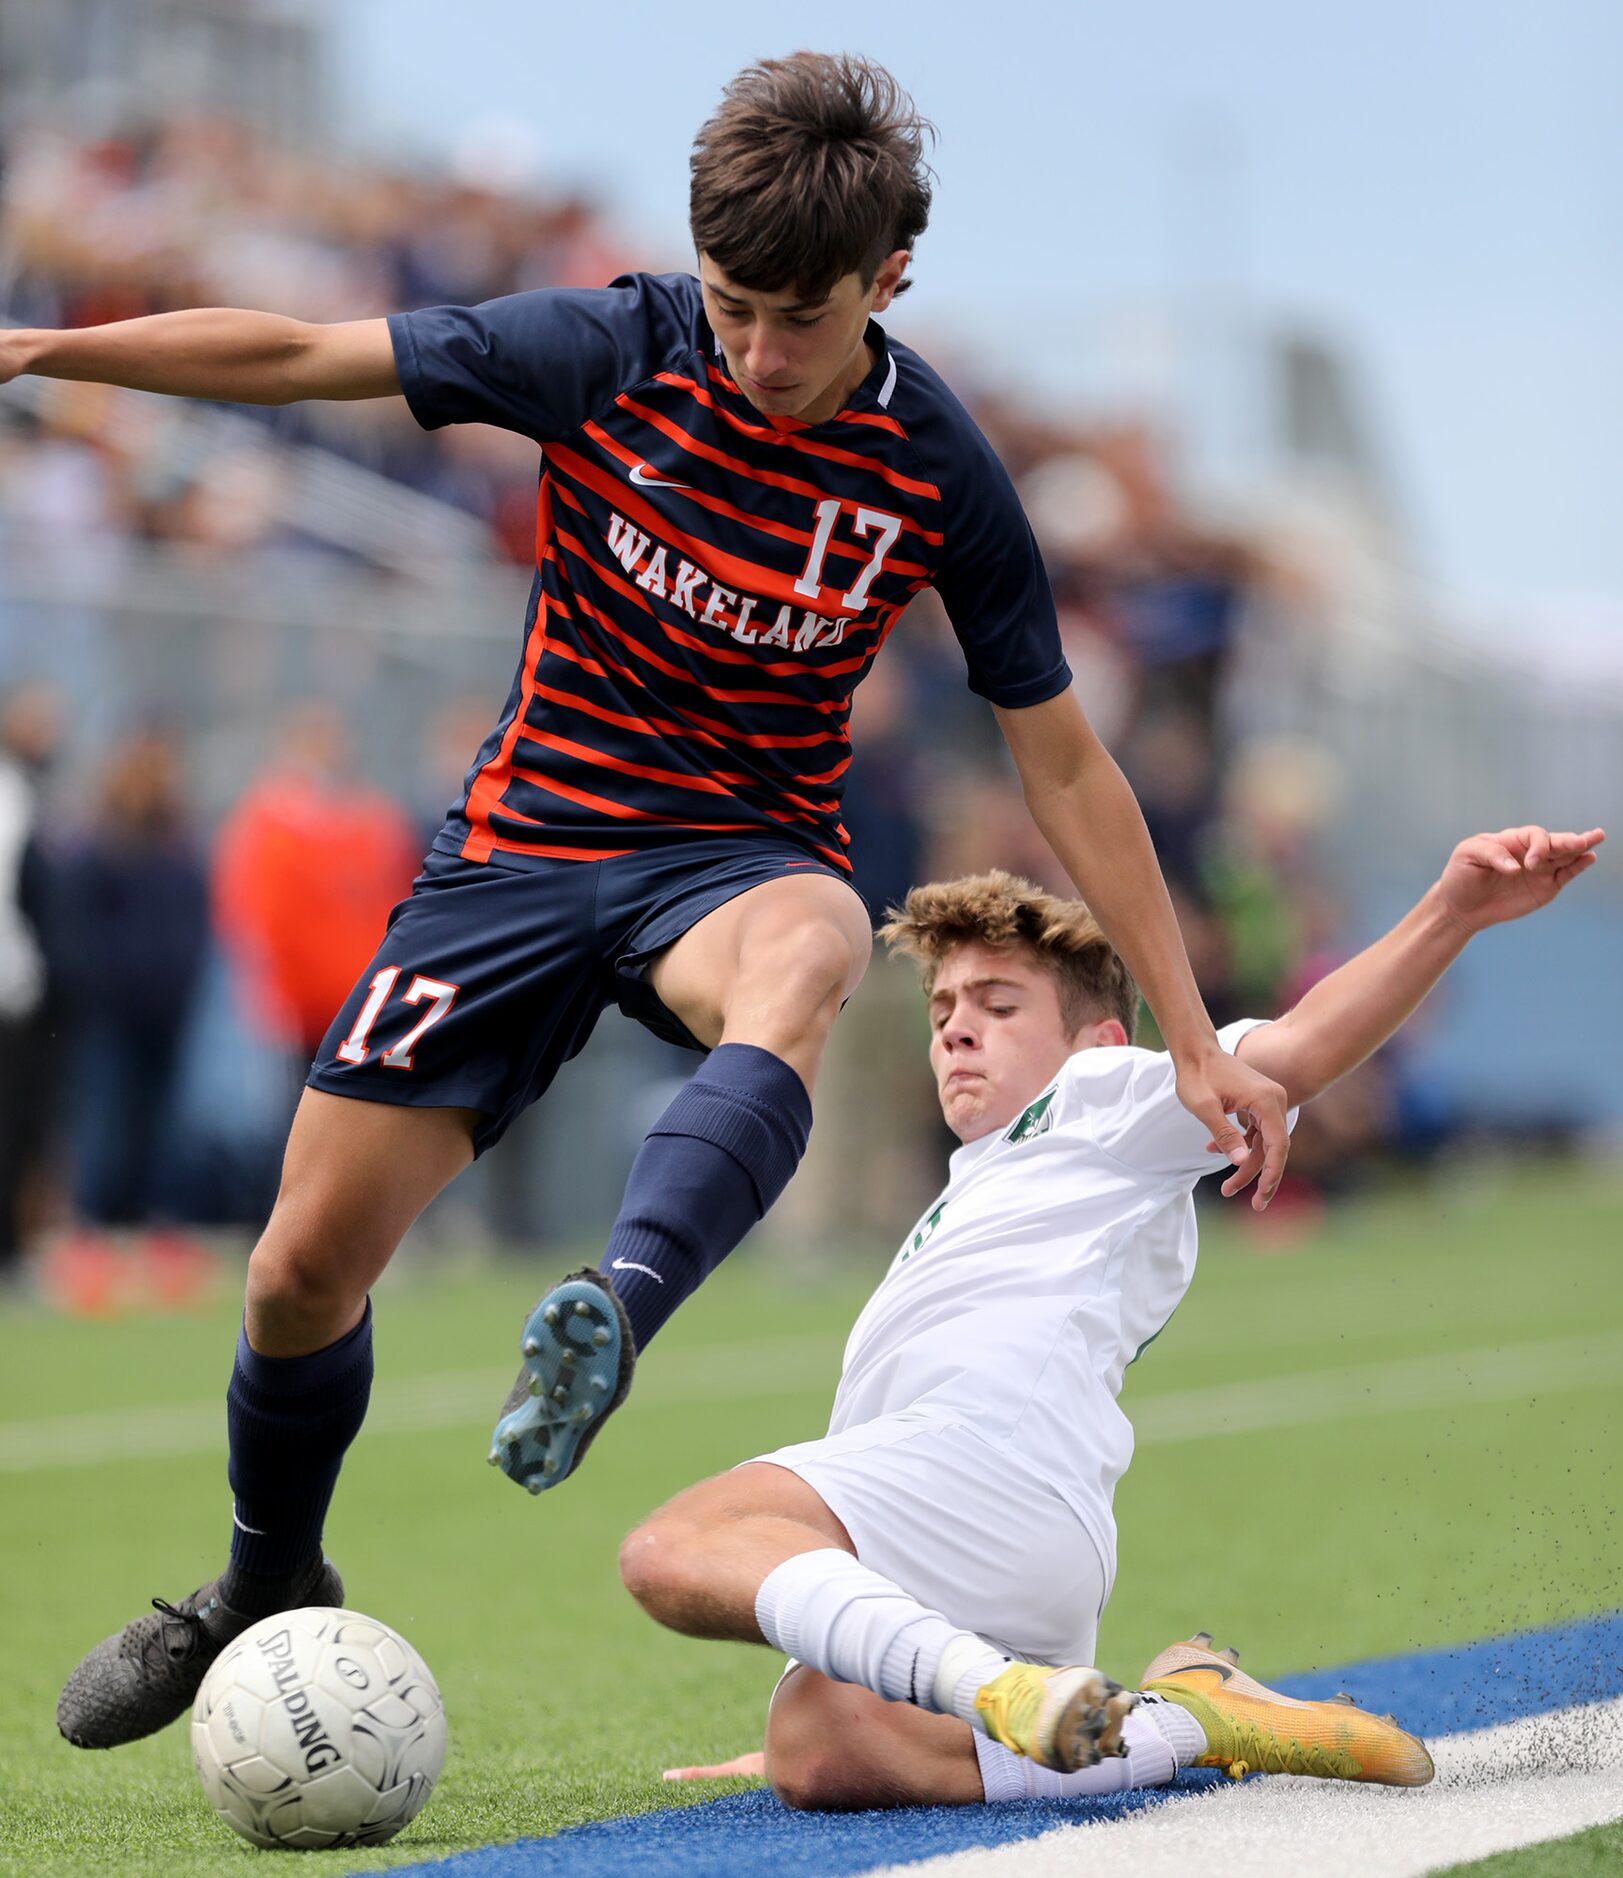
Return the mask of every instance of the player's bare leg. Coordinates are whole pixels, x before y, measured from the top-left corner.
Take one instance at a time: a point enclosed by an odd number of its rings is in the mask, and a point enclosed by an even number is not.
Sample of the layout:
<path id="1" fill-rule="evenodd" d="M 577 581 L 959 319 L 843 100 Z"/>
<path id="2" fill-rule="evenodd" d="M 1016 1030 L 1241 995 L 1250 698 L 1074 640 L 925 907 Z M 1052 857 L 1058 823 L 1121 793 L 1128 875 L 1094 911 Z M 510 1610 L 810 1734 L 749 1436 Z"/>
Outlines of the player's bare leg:
<path id="1" fill-rule="evenodd" d="M 872 951 L 872 934 L 866 907 L 852 889 L 826 875 L 814 873 L 765 882 L 716 909 L 673 944 L 652 967 L 651 981 L 661 1000 L 706 1047 L 740 1043 L 768 1050 L 790 1065 L 811 1092 L 839 1009 L 860 983 Z"/>
<path id="2" fill-rule="evenodd" d="M 755 1601 L 765 1576 L 785 1560 L 800 1553 L 832 1547 L 854 1555 L 856 1549 L 844 1527 L 815 1489 L 788 1468 L 752 1463 L 688 1488 L 650 1515 L 622 1543 L 619 1562 L 622 1583 L 646 1612 L 661 1624 L 680 1633 L 709 1639 L 762 1642 Z"/>
<path id="3" fill-rule="evenodd" d="M 805 1810 L 852 1810 L 894 1806 L 974 1804 L 985 1797 L 972 1729 L 957 1719 L 881 1698 L 867 1689 L 835 1681 L 801 1664 L 792 1667 L 774 1692 L 765 1732 L 763 1773 L 784 1805 Z"/>
<path id="4" fill-rule="evenodd" d="M 306 1089 L 291 1131 L 277 1204 L 250 1262 L 247 1307 L 228 1399 L 234 1512 L 230 1562 L 225 1572 L 173 1606 L 155 1599 L 156 1610 L 91 1650 L 70 1676 L 58 1704 L 58 1728 L 75 1746 L 112 1747 L 154 1732 L 187 1711 L 209 1665 L 229 1641 L 262 1614 L 306 1604 L 342 1604 L 343 1582 L 321 1555 L 321 1529 L 344 1453 L 363 1419 L 372 1378 L 368 1290 L 419 1211 L 471 1159 L 472 1110 L 411 1108 L 345 1099 Z"/>
<path id="5" fill-rule="evenodd" d="M 811 1124 L 810 1093 L 839 1007 L 860 982 L 872 945 L 867 909 L 845 882 L 815 870 L 781 875 L 742 892 L 701 919 L 654 960 L 649 979 L 662 1002 L 711 1053 L 653 1128 L 632 1169 L 624 1202 L 600 1266 L 568 1275 L 529 1314 L 519 1341 L 523 1363 L 494 1431 L 489 1460 L 533 1493 L 569 1478 L 608 1415 L 626 1396 L 638 1350 L 770 1208 L 800 1161 Z"/>
<path id="6" fill-rule="evenodd" d="M 265 1357 L 297 1357 L 325 1348 L 358 1324 L 370 1289 L 393 1255 L 406 1231 L 432 1199 L 471 1161 L 474 1110 L 415 1108 L 338 1097 L 307 1087 L 296 1111 L 285 1154 L 281 1182 L 272 1214 L 250 1258 L 244 1320 L 250 1346 Z"/>

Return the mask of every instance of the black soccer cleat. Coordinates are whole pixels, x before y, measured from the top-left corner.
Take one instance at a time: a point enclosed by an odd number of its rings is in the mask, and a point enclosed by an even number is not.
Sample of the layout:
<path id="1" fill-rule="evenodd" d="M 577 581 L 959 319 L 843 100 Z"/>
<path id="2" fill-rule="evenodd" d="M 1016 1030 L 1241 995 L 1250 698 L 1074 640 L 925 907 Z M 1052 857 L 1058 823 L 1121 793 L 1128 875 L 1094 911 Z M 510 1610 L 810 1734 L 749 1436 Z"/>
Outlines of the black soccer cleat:
<path id="1" fill-rule="evenodd" d="M 154 1597 L 154 1614 L 139 1618 L 89 1651 L 70 1675 L 56 1706 L 59 1733 L 80 1748 L 110 1748 L 153 1734 L 188 1712 L 211 1664 L 228 1643 L 268 1613 L 249 1615 L 224 1604 L 216 1579 L 173 1605 Z M 293 1588 L 283 1609 L 316 1606 L 343 1607 L 343 1584 L 336 1569 L 320 1558 Z"/>
<path id="2" fill-rule="evenodd" d="M 561 1482 L 574 1471 L 606 1417 L 626 1398 L 636 1360 L 634 1341 L 623 1305 L 597 1269 L 583 1268 L 560 1281 L 530 1312 L 520 1342 L 524 1361 L 495 1428 L 488 1460 L 534 1495 Z"/>

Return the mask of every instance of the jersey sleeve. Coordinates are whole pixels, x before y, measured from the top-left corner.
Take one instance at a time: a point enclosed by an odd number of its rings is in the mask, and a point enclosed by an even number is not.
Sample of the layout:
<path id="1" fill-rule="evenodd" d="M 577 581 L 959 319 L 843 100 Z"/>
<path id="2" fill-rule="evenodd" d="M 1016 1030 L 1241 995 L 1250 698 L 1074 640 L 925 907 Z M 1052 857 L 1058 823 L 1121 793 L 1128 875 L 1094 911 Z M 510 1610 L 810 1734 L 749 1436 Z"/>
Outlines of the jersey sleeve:
<path id="1" fill-rule="evenodd" d="M 933 583 L 966 656 L 970 688 L 996 705 L 1014 709 L 1038 704 L 1067 690 L 1072 676 L 1061 647 L 1053 595 L 1037 543 L 1009 475 L 984 435 L 942 385 L 925 422 L 910 428 L 942 498 L 943 544 Z"/>
<path id="2" fill-rule="evenodd" d="M 1225 1155 L 1208 1152 L 1209 1128 L 1179 1102 L 1173 1060 L 1167 1052 L 1110 1049 L 1083 1051 L 1068 1061 L 1065 1073 L 1077 1086 L 1095 1143 L 1111 1158 L 1148 1182 L 1182 1181 L 1190 1185 L 1205 1175 L 1233 1171 Z M 1266 1020 L 1244 1019 L 1226 1026 L 1217 1033 L 1222 1048 L 1232 1054 L 1245 1034 L 1263 1026 Z M 1286 1126 L 1293 1130 L 1299 1110 L 1291 1108 Z"/>
<path id="3" fill-rule="evenodd" d="M 605 289 L 549 289 L 507 296 L 470 307 L 441 306 L 391 316 L 388 322 L 403 392 L 414 417 L 426 429 L 462 422 L 488 423 L 546 443 L 569 436 L 622 391 L 650 376 L 689 340 L 696 294 L 684 293 L 682 277 L 624 276 Z"/>

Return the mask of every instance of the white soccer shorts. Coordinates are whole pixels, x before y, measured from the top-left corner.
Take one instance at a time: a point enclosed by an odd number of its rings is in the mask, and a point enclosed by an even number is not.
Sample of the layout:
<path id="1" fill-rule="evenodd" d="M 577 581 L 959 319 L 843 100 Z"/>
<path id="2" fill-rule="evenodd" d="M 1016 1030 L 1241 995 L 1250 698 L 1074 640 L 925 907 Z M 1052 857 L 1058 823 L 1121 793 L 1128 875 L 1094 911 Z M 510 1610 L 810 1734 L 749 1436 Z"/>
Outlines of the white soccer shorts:
<path id="1" fill-rule="evenodd" d="M 904 1412 L 754 1458 L 793 1471 L 817 1492 L 846 1528 L 862 1562 L 959 1627 L 979 1634 L 1004 1653 L 1045 1664 L 1093 1664 L 1099 1619 L 1114 1579 L 1114 1553 L 1020 1456 L 991 1444 L 965 1425 Z"/>

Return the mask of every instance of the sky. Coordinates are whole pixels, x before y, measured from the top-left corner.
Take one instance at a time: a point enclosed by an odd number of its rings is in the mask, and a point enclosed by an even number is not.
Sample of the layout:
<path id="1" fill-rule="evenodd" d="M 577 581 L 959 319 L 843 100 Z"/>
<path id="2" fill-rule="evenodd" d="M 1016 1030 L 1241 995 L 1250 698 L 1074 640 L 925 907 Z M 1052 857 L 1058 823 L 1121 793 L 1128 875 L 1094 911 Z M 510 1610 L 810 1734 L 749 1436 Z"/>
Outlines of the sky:
<path id="1" fill-rule="evenodd" d="M 863 52 L 888 64 L 938 126 L 936 211 L 915 255 L 916 288 L 887 320 L 899 338 L 951 335 L 980 375 L 1059 401 L 1122 399 L 1132 362 L 1117 340 L 1129 315 L 1198 313 L 1221 328 L 1292 324 L 1330 337 L 1349 362 L 1422 570 L 1464 607 L 1531 608 L 1623 635 L 1623 528 L 1618 527 L 1616 444 L 1623 422 L 1623 9 L 1615 0 L 1325 0 L 1305 7 L 1276 0 L 1015 0 L 959 8 L 910 0 L 559 4 L 538 0 L 304 0 L 335 29 L 330 83 L 350 143 L 436 159 L 495 146 L 529 151 L 546 179 L 586 187 L 612 209 L 652 266 L 684 257 L 687 148 L 741 64 L 800 46 Z"/>

